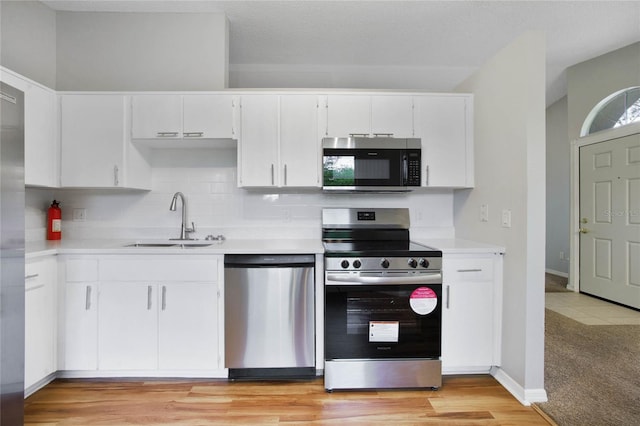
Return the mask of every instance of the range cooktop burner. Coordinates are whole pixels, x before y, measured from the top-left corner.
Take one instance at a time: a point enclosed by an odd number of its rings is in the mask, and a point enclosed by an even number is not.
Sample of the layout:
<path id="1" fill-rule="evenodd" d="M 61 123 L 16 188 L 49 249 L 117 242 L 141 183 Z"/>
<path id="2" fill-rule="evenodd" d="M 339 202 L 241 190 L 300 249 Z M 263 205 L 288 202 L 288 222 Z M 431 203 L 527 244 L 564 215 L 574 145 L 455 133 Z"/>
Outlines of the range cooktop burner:
<path id="1" fill-rule="evenodd" d="M 323 242 L 325 249 L 325 256 L 330 257 L 358 257 L 367 256 L 372 257 L 383 256 L 396 257 L 400 256 L 441 257 L 442 253 L 438 250 L 410 241 L 352 241 L 334 242 Z"/>

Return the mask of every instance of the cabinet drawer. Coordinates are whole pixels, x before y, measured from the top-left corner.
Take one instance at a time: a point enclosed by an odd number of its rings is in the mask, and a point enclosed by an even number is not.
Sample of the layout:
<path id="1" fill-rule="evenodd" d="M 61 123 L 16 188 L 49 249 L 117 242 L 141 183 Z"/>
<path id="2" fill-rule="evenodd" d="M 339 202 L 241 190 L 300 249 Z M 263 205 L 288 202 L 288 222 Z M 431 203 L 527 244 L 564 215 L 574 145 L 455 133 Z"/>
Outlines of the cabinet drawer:
<path id="1" fill-rule="evenodd" d="M 36 262 L 25 263 L 25 292 L 37 288 L 41 287 L 46 283 L 46 278 L 50 273 L 48 270 L 48 263 L 45 261 L 34 261 Z"/>
<path id="2" fill-rule="evenodd" d="M 218 257 L 212 256 L 200 259 L 173 257 L 156 256 L 152 257 L 138 258 L 131 256 L 100 260 L 99 276 L 101 281 L 174 282 L 217 282 L 218 272 Z"/>
<path id="3" fill-rule="evenodd" d="M 90 282 L 97 281 L 98 277 L 98 261 L 95 259 L 70 259 L 66 261 L 66 282 Z"/>
<path id="4" fill-rule="evenodd" d="M 489 258 L 448 259 L 445 257 L 443 260 L 443 278 L 444 282 L 463 282 L 486 281 L 492 281 L 494 276 L 493 265 L 493 259 Z"/>

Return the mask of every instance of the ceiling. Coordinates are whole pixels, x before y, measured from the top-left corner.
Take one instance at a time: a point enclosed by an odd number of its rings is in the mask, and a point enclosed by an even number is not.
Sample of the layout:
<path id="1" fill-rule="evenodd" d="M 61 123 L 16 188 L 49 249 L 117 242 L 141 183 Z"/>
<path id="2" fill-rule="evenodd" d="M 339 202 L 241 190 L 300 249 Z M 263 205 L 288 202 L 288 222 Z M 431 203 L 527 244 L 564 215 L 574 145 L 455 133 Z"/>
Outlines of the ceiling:
<path id="1" fill-rule="evenodd" d="M 330 68 L 387 67 L 420 70 L 426 77 L 437 74 L 449 76 L 433 82 L 429 89 L 435 91 L 449 91 L 502 48 L 528 29 L 546 33 L 547 53 L 547 105 L 551 104 L 566 94 L 566 69 L 573 65 L 640 40 L 640 1 L 400 1 L 279 1 L 115 0 L 55 0 L 42 2 L 55 10 L 78 11 L 223 12 L 230 21 L 230 46 L 229 59 L 231 71 L 251 67 Z"/>

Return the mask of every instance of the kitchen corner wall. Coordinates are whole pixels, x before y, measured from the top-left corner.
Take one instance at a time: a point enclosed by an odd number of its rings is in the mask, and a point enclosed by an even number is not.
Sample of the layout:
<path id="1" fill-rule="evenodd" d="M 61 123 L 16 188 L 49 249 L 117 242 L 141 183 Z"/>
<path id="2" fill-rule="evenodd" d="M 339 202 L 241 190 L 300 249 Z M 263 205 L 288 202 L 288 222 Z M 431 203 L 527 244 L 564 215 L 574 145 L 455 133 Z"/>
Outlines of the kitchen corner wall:
<path id="1" fill-rule="evenodd" d="M 31 240 L 44 239 L 46 210 L 54 197 L 60 202 L 63 213 L 63 239 L 122 238 L 128 239 L 155 238 L 170 238 L 178 236 L 181 220 L 181 205 L 173 212 L 169 208 L 173 194 L 178 191 L 183 192 L 187 199 L 189 221 L 195 222 L 197 231 L 195 237 L 203 239 L 209 234 L 222 234 L 232 239 L 275 238 L 320 238 L 322 207 L 406 207 L 411 210 L 412 238 L 448 238 L 454 236 L 453 221 L 453 190 L 420 189 L 408 194 L 324 194 L 320 189 L 284 190 L 278 191 L 241 189 L 237 187 L 236 148 L 220 150 L 155 150 L 152 159 L 152 191 L 140 191 L 105 189 L 69 189 L 59 190 L 27 189 L 27 238 Z M 72 220 L 75 208 L 86 208 L 86 220 L 82 222 Z"/>

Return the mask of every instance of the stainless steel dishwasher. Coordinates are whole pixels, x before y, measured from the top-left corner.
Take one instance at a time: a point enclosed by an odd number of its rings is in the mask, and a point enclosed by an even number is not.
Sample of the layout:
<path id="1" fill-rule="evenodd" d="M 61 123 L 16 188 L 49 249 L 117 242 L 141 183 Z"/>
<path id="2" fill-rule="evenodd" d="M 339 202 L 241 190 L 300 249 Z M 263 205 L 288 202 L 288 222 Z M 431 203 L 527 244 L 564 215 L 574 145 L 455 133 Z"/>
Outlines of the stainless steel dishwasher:
<path id="1" fill-rule="evenodd" d="M 286 379 L 315 377 L 315 255 L 225 255 L 225 367 L 229 369 L 229 379 Z"/>

